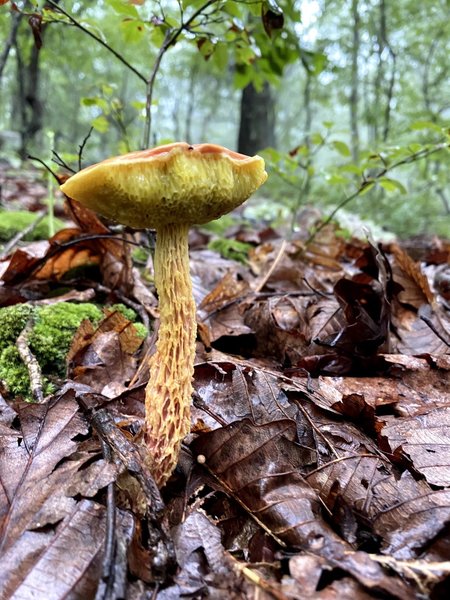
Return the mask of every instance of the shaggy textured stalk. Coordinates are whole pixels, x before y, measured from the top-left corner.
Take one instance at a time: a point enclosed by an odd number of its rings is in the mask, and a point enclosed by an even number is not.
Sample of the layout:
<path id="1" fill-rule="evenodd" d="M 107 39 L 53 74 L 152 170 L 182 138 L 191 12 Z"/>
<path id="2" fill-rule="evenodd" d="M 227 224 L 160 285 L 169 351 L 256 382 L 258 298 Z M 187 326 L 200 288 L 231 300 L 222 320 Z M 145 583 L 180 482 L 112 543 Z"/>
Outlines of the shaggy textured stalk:
<path id="1" fill-rule="evenodd" d="M 192 293 L 192 286 L 189 272 L 188 225 L 167 225 L 157 229 L 157 241 L 155 253 L 155 282 L 159 297 L 160 315 L 159 334 L 156 351 L 150 360 L 150 378 L 146 388 L 145 409 L 146 418 L 145 429 L 145 439 L 149 454 L 150 467 L 156 483 L 160 486 L 164 485 L 177 464 L 180 446 L 183 439 L 190 431 L 190 411 L 196 332 L 196 308 Z"/>

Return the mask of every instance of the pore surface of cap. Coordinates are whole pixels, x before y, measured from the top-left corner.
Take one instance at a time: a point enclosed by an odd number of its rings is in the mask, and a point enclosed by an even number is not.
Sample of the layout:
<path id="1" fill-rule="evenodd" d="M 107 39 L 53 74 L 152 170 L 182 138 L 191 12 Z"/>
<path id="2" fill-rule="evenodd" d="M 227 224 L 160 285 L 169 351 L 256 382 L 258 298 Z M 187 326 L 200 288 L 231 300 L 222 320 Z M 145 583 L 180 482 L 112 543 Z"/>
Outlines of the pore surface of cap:
<path id="1" fill-rule="evenodd" d="M 106 217 L 135 228 L 158 227 L 170 224 L 202 224 L 215 219 L 229 212 L 244 202 L 267 178 L 263 159 L 259 156 L 249 157 L 212 144 L 191 145 L 181 142 L 148 150 L 135 152 L 112 158 L 86 168 L 67 180 L 61 188 L 65 194 Z"/>

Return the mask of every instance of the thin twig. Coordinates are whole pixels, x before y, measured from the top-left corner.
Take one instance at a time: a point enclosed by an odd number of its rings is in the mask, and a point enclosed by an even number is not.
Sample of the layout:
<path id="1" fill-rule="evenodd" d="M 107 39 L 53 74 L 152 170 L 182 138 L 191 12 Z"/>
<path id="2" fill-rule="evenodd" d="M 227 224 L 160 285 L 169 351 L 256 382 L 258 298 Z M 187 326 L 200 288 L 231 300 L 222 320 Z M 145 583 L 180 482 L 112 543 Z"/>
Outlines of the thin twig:
<path id="1" fill-rule="evenodd" d="M 16 341 L 16 346 L 20 356 L 27 368 L 29 376 L 32 394 L 36 402 L 41 404 L 44 403 L 43 381 L 41 368 L 36 358 L 29 348 L 29 338 L 32 332 L 34 324 L 33 318 L 30 318 Z"/>
<path id="2" fill-rule="evenodd" d="M 37 157 L 28 154 L 27 158 L 31 160 L 39 162 L 55 179 L 58 183 L 60 183 L 58 175 L 41 159 Z"/>
<path id="3" fill-rule="evenodd" d="M 109 597 L 110 588 L 114 585 L 114 563 L 116 539 L 115 533 L 116 525 L 116 512 L 115 499 L 114 482 L 110 482 L 107 487 L 106 508 L 106 519 L 105 546 L 102 564 L 102 574 L 100 583 L 94 600 L 102 600 Z M 101 440 L 102 451 L 104 458 L 107 462 L 112 462 L 112 456 L 111 449 L 105 441 Z"/>
<path id="4" fill-rule="evenodd" d="M 81 170 L 82 168 L 82 157 L 83 151 L 87 142 L 89 139 L 95 127 L 91 126 L 88 133 L 87 134 L 80 145 L 79 144 L 78 159 L 78 169 Z"/>
<path id="5" fill-rule="evenodd" d="M 18 243 L 30 233 L 35 230 L 37 226 L 43 219 L 46 215 L 46 210 L 42 210 L 36 213 L 36 219 L 26 227 L 22 230 L 17 233 L 4 247 L 0 255 L 0 260 L 6 257 Z"/>
<path id="6" fill-rule="evenodd" d="M 427 157 L 449 147 L 450 145 L 446 142 L 442 142 L 430 148 L 423 149 L 408 156 L 388 166 L 387 165 L 378 173 L 369 179 L 363 179 L 358 189 L 352 194 L 341 201 L 311 234 L 305 243 L 305 247 L 309 246 L 315 238 L 318 233 L 328 225 L 339 211 L 357 197 L 370 185 L 374 184 L 388 173 L 400 166 L 412 163 Z"/>
<path id="7" fill-rule="evenodd" d="M 47 0 L 47 4 L 49 4 L 58 12 L 66 16 L 73 25 L 88 35 L 100 44 L 110 52 L 142 81 L 147 85 L 147 80 L 143 74 L 141 73 L 123 57 L 120 53 L 115 50 L 98 36 L 85 27 L 66 11 L 55 2 L 52 0 Z"/>
<path id="8" fill-rule="evenodd" d="M 151 112 L 154 86 L 156 78 L 158 72 L 164 55 L 171 46 L 175 44 L 178 38 L 184 30 L 187 30 L 193 21 L 205 10 L 211 5 L 219 1 L 217 0 L 207 0 L 203 5 L 196 10 L 186 22 L 182 22 L 180 26 L 174 30 L 167 30 L 165 37 L 156 58 L 150 75 L 146 83 L 147 87 L 146 98 L 146 113 L 142 148 L 149 148 L 150 143 L 152 120 Z"/>

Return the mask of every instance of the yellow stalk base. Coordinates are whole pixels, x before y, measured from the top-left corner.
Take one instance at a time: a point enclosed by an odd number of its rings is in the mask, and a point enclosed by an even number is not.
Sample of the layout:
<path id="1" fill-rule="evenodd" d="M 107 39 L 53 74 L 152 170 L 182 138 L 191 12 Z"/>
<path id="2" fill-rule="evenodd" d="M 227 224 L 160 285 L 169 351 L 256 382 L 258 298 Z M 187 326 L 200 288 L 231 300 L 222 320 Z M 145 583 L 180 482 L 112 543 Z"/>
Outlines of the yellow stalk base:
<path id="1" fill-rule="evenodd" d="M 188 233 L 188 225 L 168 225 L 158 228 L 154 263 L 155 275 L 155 282 L 159 297 L 160 317 L 159 334 L 155 353 L 150 359 L 150 378 L 146 388 L 145 403 L 145 439 L 148 450 L 152 474 L 159 487 L 163 486 L 177 465 L 181 442 L 190 430 L 190 410 L 196 334 L 196 308 L 192 293 L 192 285 L 189 272 Z"/>

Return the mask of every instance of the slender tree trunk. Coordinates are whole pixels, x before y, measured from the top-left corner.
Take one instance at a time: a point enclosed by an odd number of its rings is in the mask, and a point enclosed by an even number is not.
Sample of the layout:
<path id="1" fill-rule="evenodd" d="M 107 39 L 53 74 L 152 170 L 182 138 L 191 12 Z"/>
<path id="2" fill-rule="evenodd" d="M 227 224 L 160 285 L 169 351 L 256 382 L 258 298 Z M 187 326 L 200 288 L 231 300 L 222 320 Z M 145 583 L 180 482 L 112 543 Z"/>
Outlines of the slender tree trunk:
<path id="1" fill-rule="evenodd" d="M 0 80 L 2 76 L 5 66 L 6 66 L 10 51 L 15 45 L 18 30 L 22 16 L 22 14 L 17 12 L 11 12 L 11 26 L 9 35 L 3 47 L 3 49 L 0 55 Z"/>
<path id="2" fill-rule="evenodd" d="M 394 88 L 396 72 L 396 56 L 388 40 L 387 30 L 386 7 L 385 0 L 380 0 L 380 40 L 379 44 L 381 48 L 380 55 L 380 61 L 382 60 L 381 53 L 387 48 L 391 61 L 391 71 L 386 90 L 386 101 L 384 113 L 383 132 L 383 141 L 387 140 L 389 134 L 391 110 L 392 100 Z"/>
<path id="3" fill-rule="evenodd" d="M 257 91 L 251 83 L 243 89 L 241 100 L 241 106 L 239 136 L 238 141 L 238 151 L 244 154 L 252 155 L 264 148 L 271 146 L 275 147 L 275 102 L 269 84 L 265 83 L 261 91 Z"/>
<path id="4" fill-rule="evenodd" d="M 305 74 L 306 74 L 305 86 L 304 89 L 303 96 L 305 115 L 304 125 L 305 141 L 309 147 L 309 141 L 311 131 L 312 123 L 312 116 L 311 93 L 312 81 L 313 77 L 310 71 L 306 70 Z"/>
<path id="5" fill-rule="evenodd" d="M 358 0 L 352 0 L 351 8 L 353 32 L 353 39 L 351 56 L 352 60 L 351 67 L 351 76 L 350 111 L 350 118 L 351 134 L 352 138 L 351 143 L 353 161 L 357 162 L 359 158 L 359 147 L 360 139 L 359 135 L 358 116 L 359 92 L 359 67 L 358 63 L 360 44 L 360 18 L 359 13 Z"/>
<path id="6" fill-rule="evenodd" d="M 185 126 L 185 140 L 189 143 L 193 143 L 192 134 L 192 118 L 194 113 L 195 101 L 195 88 L 198 70 L 198 67 L 195 63 L 190 69 L 189 84 L 189 93 L 188 97 L 187 106 Z"/>

